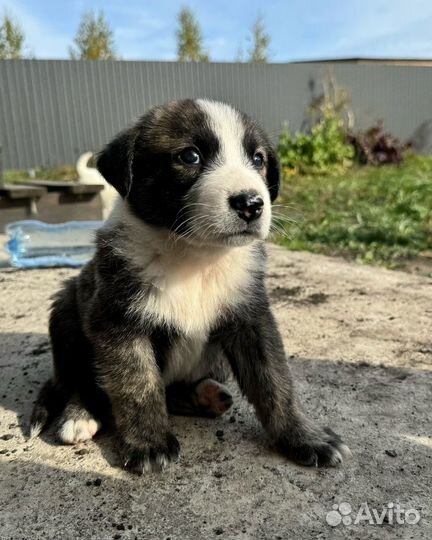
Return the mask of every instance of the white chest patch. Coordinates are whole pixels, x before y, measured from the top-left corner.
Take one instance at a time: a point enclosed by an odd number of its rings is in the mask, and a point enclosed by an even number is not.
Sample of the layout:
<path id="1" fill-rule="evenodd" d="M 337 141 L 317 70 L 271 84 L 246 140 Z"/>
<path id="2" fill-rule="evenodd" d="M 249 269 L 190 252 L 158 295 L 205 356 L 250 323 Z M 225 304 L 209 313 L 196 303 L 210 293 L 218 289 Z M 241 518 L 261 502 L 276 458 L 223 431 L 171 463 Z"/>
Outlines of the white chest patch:
<path id="1" fill-rule="evenodd" d="M 121 215 L 121 222 L 130 226 L 127 237 L 119 252 L 133 264 L 142 282 L 142 289 L 130 306 L 130 311 L 133 315 L 143 317 L 163 326 L 172 326 L 186 337 L 205 342 L 211 328 L 226 311 L 244 301 L 252 294 L 253 270 L 258 263 L 256 243 L 238 247 L 214 248 L 197 248 L 183 242 L 172 243 L 172 238 L 167 238 L 167 233 L 146 225 L 134 218 L 124 206 L 117 208 L 117 215 Z"/>
<path id="2" fill-rule="evenodd" d="M 208 373 L 209 368 L 203 353 L 206 345 L 206 341 L 200 338 L 178 338 L 174 344 L 170 352 L 166 366 L 163 372 L 163 378 L 166 385 L 178 380 L 191 381 L 197 380 L 204 376 Z"/>
<path id="3" fill-rule="evenodd" d="M 143 281 L 143 293 L 136 300 L 133 307 L 134 312 L 141 312 L 145 317 L 149 317 L 159 324 L 172 326 L 187 336 L 201 340 L 206 338 L 211 328 L 224 311 L 238 304 L 244 300 L 251 282 L 251 268 L 254 246 L 231 248 L 218 256 L 200 254 L 190 260 L 173 260 L 172 256 L 166 257 L 162 256 L 158 257 L 140 273 Z"/>

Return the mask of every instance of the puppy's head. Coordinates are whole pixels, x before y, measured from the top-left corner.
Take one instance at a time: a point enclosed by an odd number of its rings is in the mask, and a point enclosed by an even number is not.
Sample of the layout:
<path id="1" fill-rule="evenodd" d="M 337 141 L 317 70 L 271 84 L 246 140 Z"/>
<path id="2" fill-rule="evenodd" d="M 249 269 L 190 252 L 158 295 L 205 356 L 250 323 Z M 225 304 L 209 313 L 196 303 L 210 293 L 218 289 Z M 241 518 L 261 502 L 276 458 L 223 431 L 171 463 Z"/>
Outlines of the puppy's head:
<path id="1" fill-rule="evenodd" d="M 276 154 L 264 132 L 244 114 L 225 104 L 204 100 L 183 100 L 154 108 L 141 118 L 135 126 L 117 136 L 99 155 L 97 166 L 101 173 L 127 201 L 134 214 L 148 224 L 164 228 L 196 245 L 243 245 L 256 238 L 265 239 L 269 233 L 271 218 L 271 202 L 277 197 L 279 186 L 279 170 Z"/>

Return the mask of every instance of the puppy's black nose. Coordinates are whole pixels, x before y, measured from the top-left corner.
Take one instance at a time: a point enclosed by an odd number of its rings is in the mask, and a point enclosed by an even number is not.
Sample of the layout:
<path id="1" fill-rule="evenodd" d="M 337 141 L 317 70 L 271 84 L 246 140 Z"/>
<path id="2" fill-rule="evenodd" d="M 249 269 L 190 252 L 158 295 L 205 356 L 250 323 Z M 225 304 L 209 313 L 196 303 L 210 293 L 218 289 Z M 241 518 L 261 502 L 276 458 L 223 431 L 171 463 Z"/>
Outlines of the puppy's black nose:
<path id="1" fill-rule="evenodd" d="M 243 192 L 229 198 L 229 204 L 237 213 L 239 217 L 248 223 L 259 218 L 263 211 L 264 201 L 256 192 Z"/>

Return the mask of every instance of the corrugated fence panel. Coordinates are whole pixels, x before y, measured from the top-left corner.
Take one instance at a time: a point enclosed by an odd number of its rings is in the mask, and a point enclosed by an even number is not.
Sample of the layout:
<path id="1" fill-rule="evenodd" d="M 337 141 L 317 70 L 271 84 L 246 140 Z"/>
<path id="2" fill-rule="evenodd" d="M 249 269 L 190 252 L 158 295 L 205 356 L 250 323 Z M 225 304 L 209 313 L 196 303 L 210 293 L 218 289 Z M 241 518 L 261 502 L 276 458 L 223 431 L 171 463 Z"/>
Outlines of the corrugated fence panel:
<path id="1" fill-rule="evenodd" d="M 100 61 L 0 60 L 0 143 L 3 147 L 4 168 L 24 168 L 73 164 L 81 153 L 88 150 L 96 151 L 116 133 L 131 123 L 151 106 L 175 99 L 187 97 L 205 97 L 230 102 L 258 120 L 276 141 L 284 122 L 288 122 L 293 130 L 301 129 L 307 117 L 306 109 L 312 97 L 320 93 L 321 82 L 327 70 L 331 69 L 340 85 L 350 90 L 357 127 L 365 128 L 378 119 L 383 119 L 387 128 L 402 139 L 407 139 L 421 122 L 432 117 L 432 68 L 421 67 L 361 65 L 277 64 L 264 65 L 219 63 L 201 64 L 165 62 Z"/>

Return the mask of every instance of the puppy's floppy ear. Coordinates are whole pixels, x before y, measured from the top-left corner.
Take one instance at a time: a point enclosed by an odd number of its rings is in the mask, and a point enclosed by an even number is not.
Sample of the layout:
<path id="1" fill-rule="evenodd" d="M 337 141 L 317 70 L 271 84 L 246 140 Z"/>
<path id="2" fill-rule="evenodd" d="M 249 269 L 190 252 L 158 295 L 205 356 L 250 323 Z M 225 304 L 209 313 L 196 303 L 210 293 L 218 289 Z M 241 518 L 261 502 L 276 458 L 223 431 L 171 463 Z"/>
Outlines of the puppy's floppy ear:
<path id="1" fill-rule="evenodd" d="M 270 195 L 271 202 L 274 202 L 278 195 L 280 186 L 280 170 L 279 161 L 275 150 L 270 146 L 267 151 L 268 164 L 267 167 L 267 175 L 266 173 L 268 187 Z"/>
<path id="2" fill-rule="evenodd" d="M 97 168 L 102 175 L 119 193 L 123 198 L 127 197 L 131 189 L 133 178 L 133 162 L 135 143 L 138 132 L 136 126 L 122 132 L 113 139 L 99 154 L 97 158 Z"/>

